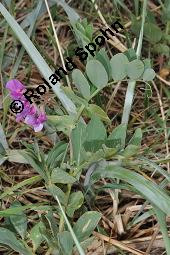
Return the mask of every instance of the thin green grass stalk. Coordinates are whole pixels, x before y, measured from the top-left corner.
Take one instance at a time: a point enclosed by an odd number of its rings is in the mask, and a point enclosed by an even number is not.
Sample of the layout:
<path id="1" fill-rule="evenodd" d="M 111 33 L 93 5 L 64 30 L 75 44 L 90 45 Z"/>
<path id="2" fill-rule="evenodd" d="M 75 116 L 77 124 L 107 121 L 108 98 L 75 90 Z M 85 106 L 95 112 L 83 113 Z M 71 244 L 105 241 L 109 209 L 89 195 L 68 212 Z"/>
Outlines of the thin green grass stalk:
<path id="1" fill-rule="evenodd" d="M 3 38 L 1 45 L 0 54 L 0 71 L 1 75 L 0 79 L 2 88 L 3 102 L 3 115 L 2 126 L 4 129 L 5 125 L 5 121 L 8 110 L 8 107 L 5 106 L 8 104 L 8 100 L 4 100 L 6 99 L 6 95 L 3 84 L 2 73 L 2 67 L 5 51 L 5 47 L 7 38 L 8 30 L 8 24 L 5 29 L 5 30 Z"/>
<path id="2" fill-rule="evenodd" d="M 0 135 L 1 141 L 0 139 L 0 144 L 3 146 L 4 150 L 8 150 L 9 148 L 9 147 L 6 137 L 4 130 L 0 122 Z"/>
<path id="3" fill-rule="evenodd" d="M 56 199 L 58 203 L 62 214 L 64 219 L 65 219 L 65 221 L 70 232 L 75 243 L 80 254 L 81 255 L 85 255 L 85 254 L 75 234 L 70 224 L 64 211 L 59 200 L 57 196 L 55 194 L 55 199 Z"/>
<path id="4" fill-rule="evenodd" d="M 0 72 L 2 72 L 2 64 L 5 50 L 5 46 L 7 37 L 8 29 L 8 24 L 5 29 L 5 30 L 2 42 L 1 42 L 0 57 Z"/>
<path id="5" fill-rule="evenodd" d="M 136 81 L 129 81 L 126 94 L 124 106 L 122 120 L 122 124 L 124 124 L 126 125 L 126 129 L 127 131 L 127 127 L 129 120 L 130 114 L 133 102 L 134 94 L 136 83 Z M 137 58 L 140 58 L 142 46 L 143 36 L 144 25 L 145 21 L 147 5 L 147 0 L 144 0 L 143 6 L 142 19 L 141 29 L 140 32 L 138 44 L 136 54 L 137 54 Z M 125 145 L 125 142 L 124 143 Z"/>
<path id="6" fill-rule="evenodd" d="M 60 57 L 62 64 L 64 69 L 66 70 L 65 64 L 61 48 L 59 40 L 57 34 L 54 24 L 52 16 L 50 10 L 47 0 L 44 0 L 46 5 L 47 10 L 49 15 L 50 20 L 54 35 L 56 42 Z M 71 88 L 71 85 L 68 77 L 66 74 L 66 80 L 69 88 Z"/>
<path id="7" fill-rule="evenodd" d="M 107 23 L 100 10 L 98 7 L 98 6 L 95 0 L 91 0 L 94 5 L 95 8 L 100 18 L 105 26 L 107 26 Z"/>
<path id="8" fill-rule="evenodd" d="M 38 51 L 29 38 L 23 30 L 16 21 L 10 14 L 4 6 L 0 3 L 0 12 L 4 17 L 8 23 L 14 33 L 15 33 L 19 40 L 22 44 L 27 52 L 30 56 L 37 67 L 46 80 L 48 81 L 52 88 L 54 92 L 57 96 L 67 111 L 70 115 L 75 115 L 76 113 L 76 107 L 72 101 L 67 96 L 61 88 L 59 82 L 55 85 L 52 84 L 49 80 L 49 75 L 50 77 L 53 73 L 43 58 Z"/>
<path id="9" fill-rule="evenodd" d="M 8 189 L 8 190 L 3 192 L 2 194 L 1 192 L 0 199 L 0 200 L 6 198 L 4 197 L 8 196 L 13 193 L 19 189 L 28 185 L 32 185 L 34 182 L 34 184 L 42 180 L 42 177 L 38 175 L 37 175 L 20 182 L 17 184 L 9 188 Z"/>
<path id="10" fill-rule="evenodd" d="M 166 214 L 158 208 L 154 207 L 155 211 L 160 227 L 161 232 L 162 232 L 163 239 L 165 244 L 166 251 L 167 253 L 165 254 L 170 255 L 170 239 L 168 235 L 168 233 L 166 221 Z"/>
<path id="11" fill-rule="evenodd" d="M 138 16 L 139 16 L 139 0 L 134 0 L 135 11 L 135 15 Z"/>

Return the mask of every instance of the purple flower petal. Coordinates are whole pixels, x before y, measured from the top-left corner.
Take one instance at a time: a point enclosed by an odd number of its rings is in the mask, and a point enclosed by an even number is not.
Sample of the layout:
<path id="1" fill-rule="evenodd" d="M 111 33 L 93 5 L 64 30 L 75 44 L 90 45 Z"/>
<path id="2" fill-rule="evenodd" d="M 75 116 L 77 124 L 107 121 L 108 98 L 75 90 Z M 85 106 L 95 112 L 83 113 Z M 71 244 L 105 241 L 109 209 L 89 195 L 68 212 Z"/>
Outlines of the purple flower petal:
<path id="1" fill-rule="evenodd" d="M 20 91 L 24 89 L 25 89 L 24 85 L 19 81 L 15 79 L 13 80 L 11 80 L 7 82 L 6 87 L 8 89 L 11 91 Z"/>
<path id="2" fill-rule="evenodd" d="M 15 80 L 11 80 L 7 82 L 6 86 L 7 90 L 8 88 L 10 92 L 10 96 L 15 100 L 19 100 L 23 95 L 23 94 L 26 90 L 23 84 L 19 81 L 14 79 Z"/>
<path id="3" fill-rule="evenodd" d="M 35 114 L 37 109 L 36 108 L 34 105 L 32 105 L 27 101 L 28 102 L 24 101 L 23 104 L 24 104 L 24 108 L 22 112 L 17 114 L 16 117 L 16 121 L 18 122 L 24 120 L 26 116 L 34 115 Z"/>
<path id="4" fill-rule="evenodd" d="M 33 127 L 35 132 L 37 132 L 41 131 L 43 127 L 43 123 L 47 120 L 46 114 L 41 112 L 38 117 L 36 115 L 38 114 L 28 115 L 27 115 L 24 122 L 29 125 Z"/>
<path id="5" fill-rule="evenodd" d="M 37 132 L 41 131 L 43 128 L 43 124 L 41 123 L 37 125 L 34 125 L 34 131 Z"/>
<path id="6" fill-rule="evenodd" d="M 41 112 L 38 118 L 37 119 L 38 122 L 45 122 L 47 119 L 46 115 L 44 114 L 46 113 Z"/>
<path id="7" fill-rule="evenodd" d="M 26 90 L 23 84 L 19 81 L 14 79 L 15 80 L 8 81 L 7 85 L 6 83 L 6 88 L 9 89 L 10 93 L 10 96 L 15 100 L 19 100 L 23 103 L 24 107 L 23 111 L 22 112 L 17 114 L 16 117 L 16 122 L 23 121 L 27 124 L 33 127 L 35 132 L 37 132 L 41 131 L 43 127 L 43 123 L 47 120 L 47 118 L 44 112 L 41 112 L 35 105 L 31 104 L 30 103 L 25 97 L 23 94 Z"/>
<path id="8" fill-rule="evenodd" d="M 20 93 L 24 91 L 25 89 L 25 87 L 20 81 L 16 80 L 11 80 L 7 82 L 6 87 L 8 89 L 12 92 L 16 92 Z"/>
<path id="9" fill-rule="evenodd" d="M 27 115 L 24 122 L 29 125 L 33 126 L 37 124 L 37 121 L 35 115 Z"/>

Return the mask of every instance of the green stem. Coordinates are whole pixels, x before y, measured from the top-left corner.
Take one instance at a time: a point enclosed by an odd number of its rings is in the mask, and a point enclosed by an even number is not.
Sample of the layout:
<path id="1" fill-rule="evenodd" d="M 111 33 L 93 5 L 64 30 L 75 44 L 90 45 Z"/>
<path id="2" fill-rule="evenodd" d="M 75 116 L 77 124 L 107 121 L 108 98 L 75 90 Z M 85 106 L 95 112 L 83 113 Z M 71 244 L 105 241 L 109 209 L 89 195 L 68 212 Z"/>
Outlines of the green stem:
<path id="1" fill-rule="evenodd" d="M 135 87 L 136 83 L 136 81 L 129 81 L 128 84 L 128 86 L 125 99 L 123 114 L 122 119 L 122 124 L 124 124 L 128 125 L 129 118 L 132 105 L 134 94 Z"/>
<path id="2" fill-rule="evenodd" d="M 127 132 L 127 127 L 129 120 L 131 110 L 133 102 L 134 94 L 136 83 L 136 81 L 129 81 L 125 99 L 123 114 L 122 119 L 122 124 L 125 124 L 126 126 L 126 130 Z M 144 0 L 143 6 L 142 19 L 141 29 L 140 32 L 138 44 L 136 54 L 137 54 L 137 58 L 140 58 L 142 46 L 143 37 L 143 33 L 145 20 L 147 4 L 147 0 Z M 125 145 L 125 140 L 124 143 Z"/>
<path id="3" fill-rule="evenodd" d="M 161 232 L 162 232 L 163 239 L 164 241 L 167 254 L 168 255 L 170 255 L 170 239 L 168 235 L 168 233 L 166 221 L 166 217 L 165 213 L 161 211 L 161 210 L 156 207 L 154 207 L 156 214 L 160 227 Z"/>
<path id="4" fill-rule="evenodd" d="M 66 223 L 69 230 L 76 245 L 80 255 L 85 255 L 85 254 L 81 246 L 80 245 L 80 244 L 71 226 L 63 209 L 59 200 L 57 196 L 55 196 L 55 198 L 57 201 L 59 205 L 61 212 Z"/>
<path id="5" fill-rule="evenodd" d="M 69 184 L 67 186 L 66 198 L 65 209 L 66 212 L 66 206 L 67 208 L 69 197 L 71 192 L 71 188 L 72 186 L 73 185 Z M 60 219 L 59 228 L 59 232 L 63 232 L 64 228 L 64 216 L 62 215 Z"/>
<path id="6" fill-rule="evenodd" d="M 170 26 L 170 21 L 168 21 L 166 27 L 166 34 L 168 35 L 169 34 Z"/>
<path id="7" fill-rule="evenodd" d="M 83 104 L 82 104 L 78 112 L 76 117 L 76 121 L 78 121 L 81 116 L 81 115 L 84 110 L 86 106 Z M 100 92 L 101 89 L 96 89 L 92 95 L 87 99 L 88 102 L 96 95 Z"/>
<path id="8" fill-rule="evenodd" d="M 147 12 L 146 13 L 147 5 L 147 0 L 144 0 L 143 6 L 142 17 L 142 21 L 140 33 L 139 38 L 137 49 L 136 54 L 137 54 L 137 58 L 140 58 L 142 46 L 143 38 L 144 26 L 146 14 Z"/>
<path id="9" fill-rule="evenodd" d="M 96 89 L 92 94 L 93 95 L 90 95 L 89 99 L 88 97 L 88 102 L 102 90 L 100 89 Z"/>

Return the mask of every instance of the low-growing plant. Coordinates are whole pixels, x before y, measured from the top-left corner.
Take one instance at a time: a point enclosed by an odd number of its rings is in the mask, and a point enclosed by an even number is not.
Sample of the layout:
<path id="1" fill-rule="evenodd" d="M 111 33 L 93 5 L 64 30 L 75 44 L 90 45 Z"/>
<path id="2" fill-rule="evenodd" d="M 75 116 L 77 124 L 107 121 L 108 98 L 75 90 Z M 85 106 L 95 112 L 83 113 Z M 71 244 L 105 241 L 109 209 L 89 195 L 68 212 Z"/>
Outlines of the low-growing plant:
<path id="1" fill-rule="evenodd" d="M 89 243 L 93 240 L 92 235 L 96 228 L 100 234 L 104 230 L 100 225 L 101 213 L 95 210 L 93 202 L 89 211 L 87 195 L 91 200 L 98 194 L 108 189 L 113 191 L 124 189 L 139 195 L 145 200 L 152 205 L 152 209 L 144 213 L 128 224 L 127 229 L 138 222 L 142 218 L 156 215 L 164 240 L 167 254 L 170 254 L 170 243 L 166 223 L 166 218 L 170 213 L 170 200 L 169 195 L 165 188 L 170 179 L 170 175 L 162 168 L 153 161 L 148 159 L 146 153 L 141 150 L 142 130 L 138 127 L 132 136 L 128 134 L 128 125 L 134 94 L 136 82 L 141 82 L 150 88 L 150 82 L 155 78 L 155 73 L 151 66 L 150 59 L 144 59 L 140 58 L 147 5 L 147 1 L 143 0 L 142 22 L 137 50 L 131 48 L 124 52 L 113 55 L 110 60 L 104 47 L 97 51 L 94 57 L 89 56 L 86 63 L 84 72 L 76 68 L 72 73 L 72 84 L 76 87 L 52 86 L 54 92 L 64 107 L 60 109 L 60 114 L 48 113 L 47 130 L 54 130 L 62 133 L 64 138 L 56 142 L 51 150 L 44 152 L 36 142 L 32 144 L 22 142 L 24 149 L 9 149 L 2 126 L 0 131 L 1 135 L 1 165 L 4 161 L 23 163 L 31 165 L 38 175 L 21 182 L 4 191 L 0 196 L 2 200 L 6 198 L 15 197 L 22 192 L 22 187 L 42 181 L 49 195 L 53 198 L 49 203 L 30 204 L 23 206 L 17 199 L 11 203 L 10 208 L 0 211 L 0 215 L 5 219 L 3 224 L 0 228 L 0 242 L 3 246 L 7 246 L 21 254 L 41 254 L 42 246 L 46 246 L 47 254 L 59 254 L 70 255 L 77 250 L 81 255 L 85 254 L 85 250 Z M 122 123 L 110 131 L 111 121 L 102 106 L 97 104 L 96 96 L 102 92 L 106 87 L 110 87 L 118 82 L 128 83 L 122 119 Z M 26 34 L 0 2 L 0 11 L 19 40 L 43 76 L 46 80 L 53 73 L 45 61 Z M 70 21 L 79 46 L 85 48 L 86 42 L 93 42 L 93 27 L 85 20 Z M 147 172 L 155 172 L 163 176 L 164 180 L 159 184 L 155 183 L 147 177 Z M 27 210 L 36 212 L 33 217 L 35 223 L 29 222 L 27 215 Z M 97 185 L 98 181 L 103 178 L 109 179 L 109 184 L 101 186 Z M 82 173 L 86 179 L 81 178 Z M 69 7 L 64 5 L 67 11 Z"/>

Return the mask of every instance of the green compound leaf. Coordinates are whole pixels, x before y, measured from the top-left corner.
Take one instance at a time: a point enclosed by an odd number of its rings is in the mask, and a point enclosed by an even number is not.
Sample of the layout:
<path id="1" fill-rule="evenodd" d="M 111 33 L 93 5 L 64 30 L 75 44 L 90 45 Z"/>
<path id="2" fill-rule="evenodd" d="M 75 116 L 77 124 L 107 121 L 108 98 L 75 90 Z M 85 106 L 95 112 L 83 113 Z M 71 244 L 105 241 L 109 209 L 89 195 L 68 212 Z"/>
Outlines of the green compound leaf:
<path id="1" fill-rule="evenodd" d="M 93 114 L 94 117 L 94 115 L 100 118 L 101 120 L 106 122 L 110 124 L 111 122 L 109 118 L 103 109 L 97 105 L 93 104 L 89 104 L 88 108 L 87 106 L 86 109 L 88 112 L 91 118 Z"/>
<path id="2" fill-rule="evenodd" d="M 96 227 L 101 217 L 101 213 L 94 211 L 89 211 L 85 213 L 78 219 L 78 220 L 74 226 L 74 228 L 73 229 L 75 234 L 80 242 L 85 240 L 86 239 L 91 235 L 93 231 Z"/>
<path id="3" fill-rule="evenodd" d="M 153 48 L 153 51 L 158 54 L 161 55 L 165 55 L 163 56 L 169 57 L 170 53 L 170 47 L 165 43 L 158 43 L 160 44 L 156 44 Z"/>
<path id="4" fill-rule="evenodd" d="M 155 74 L 156 75 L 154 70 L 150 68 L 148 69 L 146 69 L 143 74 L 143 80 L 146 81 L 151 81 L 155 78 Z"/>
<path id="5" fill-rule="evenodd" d="M 26 234 L 27 228 L 27 218 L 25 213 L 21 211 L 22 212 L 18 213 L 16 214 L 18 215 L 10 216 L 10 220 L 16 230 L 22 238 L 23 240 Z M 20 202 L 16 201 L 11 205 L 10 209 L 11 208 L 15 208 L 14 209 L 17 207 L 21 207 L 21 206 Z"/>
<path id="6" fill-rule="evenodd" d="M 73 117 L 68 115 L 59 116 L 55 115 L 49 115 L 48 118 L 49 123 L 56 127 L 57 130 L 60 131 L 61 131 L 67 135 L 69 135 L 71 130 L 75 127 L 75 121 Z"/>
<path id="7" fill-rule="evenodd" d="M 146 22 L 144 26 L 144 36 L 147 41 L 153 44 L 158 43 L 161 39 L 163 35 L 163 34 L 158 24 L 151 22 Z M 132 26 L 131 28 L 134 33 L 139 36 L 140 29 L 141 25 L 141 21 L 139 21 L 136 19 L 132 18 Z"/>
<path id="8" fill-rule="evenodd" d="M 80 165 L 83 160 L 84 156 L 84 150 L 83 145 L 82 147 L 84 141 L 86 132 L 86 128 L 84 124 L 85 123 L 79 122 L 73 130 L 72 129 L 71 138 L 72 149 L 73 157 L 73 161 L 75 161 L 77 165 Z"/>
<path id="9" fill-rule="evenodd" d="M 147 68 L 151 68 L 151 60 L 148 58 L 147 58 L 143 60 L 144 66 L 144 70 L 149 69 Z"/>
<path id="10" fill-rule="evenodd" d="M 87 62 L 86 68 L 86 72 L 89 79 L 98 89 L 102 89 L 103 88 L 107 85 L 108 81 L 108 76 L 106 71 L 103 65 L 97 60 L 91 60 Z"/>
<path id="11" fill-rule="evenodd" d="M 51 182 L 54 183 L 70 184 L 75 182 L 76 180 L 76 179 L 63 170 L 59 168 L 54 168 L 51 175 Z"/>
<path id="12" fill-rule="evenodd" d="M 116 81 L 117 81 L 121 80 L 125 78 L 127 74 L 126 69 L 127 71 L 127 65 L 129 62 L 127 57 L 122 53 L 117 53 L 119 54 L 114 55 L 111 59 L 110 61 L 112 73 L 112 78 Z"/>
<path id="13" fill-rule="evenodd" d="M 66 200 L 66 198 L 65 194 L 60 188 L 53 184 L 51 184 L 48 188 L 49 191 L 55 199 L 56 195 L 57 196 L 61 204 L 64 204 Z"/>
<path id="14" fill-rule="evenodd" d="M 84 98 L 89 98 L 90 96 L 90 86 L 87 80 L 81 71 L 77 69 L 75 69 L 72 73 L 72 78 L 75 85 Z"/>
<path id="15" fill-rule="evenodd" d="M 156 43 L 160 41 L 162 37 L 163 34 L 161 30 L 158 25 L 151 23 L 145 23 L 144 28 L 144 35 L 148 41 L 152 43 Z"/>
<path id="16" fill-rule="evenodd" d="M 44 240 L 44 236 L 43 236 L 42 232 L 46 230 L 44 223 L 40 221 L 41 222 L 39 222 L 31 229 L 30 234 L 30 238 L 32 242 L 33 246 L 34 253 L 36 250 L 39 246 Z"/>
<path id="17" fill-rule="evenodd" d="M 132 48 L 131 48 L 127 50 L 122 54 L 126 55 L 129 61 L 132 61 L 138 58 L 137 57 L 135 50 Z"/>
<path id="18" fill-rule="evenodd" d="M 112 78 L 111 73 L 111 69 L 110 60 L 105 49 L 103 48 L 101 49 L 100 50 L 100 51 L 96 53 L 96 59 L 102 63 L 102 64 L 105 68 L 107 72 L 109 79 L 110 80 Z"/>
<path id="19" fill-rule="evenodd" d="M 86 128 L 86 136 L 88 141 L 91 141 L 105 139 L 106 137 L 106 130 L 104 124 L 103 126 L 103 122 L 96 116 L 94 114 L 92 118 L 89 122 Z M 96 131 L 97 129 L 97 133 Z"/>
<path id="20" fill-rule="evenodd" d="M 21 241 L 20 241 L 15 237 L 14 233 L 9 230 L 4 228 L 0 228 L 0 244 L 9 246 L 9 247 L 19 253 L 19 254 L 30 255 L 32 254 L 31 250 L 28 250 Z"/>
<path id="21" fill-rule="evenodd" d="M 139 146 L 141 146 L 142 136 L 142 132 L 141 128 L 138 128 L 136 129 L 134 134 L 129 142 L 129 144 Z"/>
<path id="22" fill-rule="evenodd" d="M 165 0 L 164 2 L 164 6 L 162 16 L 162 20 L 165 21 L 170 21 L 170 4 L 169 0 Z"/>
<path id="23" fill-rule="evenodd" d="M 76 192 L 75 192 L 70 195 L 67 208 L 66 211 L 67 215 L 72 218 L 73 216 L 75 211 L 81 207 L 84 201 L 84 197 L 82 192 L 80 191 Z"/>
<path id="24" fill-rule="evenodd" d="M 106 130 L 103 124 L 100 119 L 96 116 L 93 116 L 93 117 L 88 124 L 86 128 L 86 139 L 89 140 L 98 140 L 105 139 L 106 137 Z"/>
<path id="25" fill-rule="evenodd" d="M 127 159 L 138 154 L 139 154 L 139 146 L 133 145 L 134 144 L 129 144 L 124 150 L 121 155 L 122 155 Z"/>
<path id="26" fill-rule="evenodd" d="M 127 74 L 131 80 L 135 80 L 139 78 L 143 73 L 144 71 L 144 65 L 142 61 L 137 59 L 132 61 L 127 65 Z"/>
<path id="27" fill-rule="evenodd" d="M 46 162 L 49 168 L 52 169 L 56 167 L 58 161 L 61 161 L 63 159 L 63 155 L 66 153 L 67 147 L 68 145 L 66 143 L 62 142 L 58 141 L 60 142 L 57 142 L 56 144 L 48 154 L 48 156 Z"/>
<path id="28" fill-rule="evenodd" d="M 67 255 L 71 255 L 72 253 L 73 247 L 73 243 L 74 245 L 73 239 L 70 233 L 71 232 L 65 231 L 64 231 L 58 234 L 58 236 L 59 243 L 62 253 L 62 254 Z"/>
<path id="29" fill-rule="evenodd" d="M 113 129 L 112 133 L 109 135 L 107 140 L 106 143 L 107 146 L 113 148 L 118 148 L 116 147 L 120 148 L 124 146 L 124 142 L 126 135 L 126 125 L 124 124 L 120 124 L 120 125 Z"/>
<path id="30" fill-rule="evenodd" d="M 107 136 L 105 127 L 104 126 L 100 119 L 96 116 L 94 116 L 88 124 L 86 128 L 86 139 L 84 143 L 84 147 L 86 151 L 96 152 L 101 146 L 104 142 Z"/>

